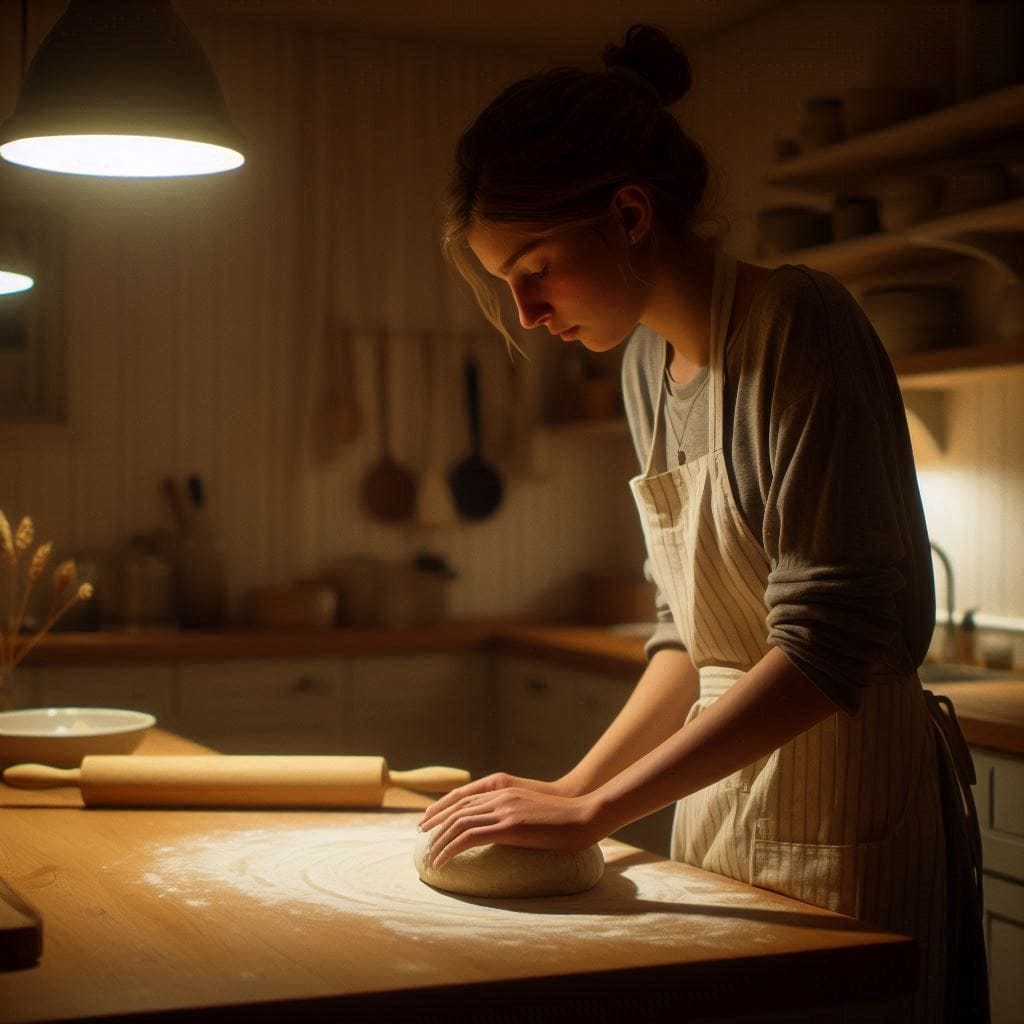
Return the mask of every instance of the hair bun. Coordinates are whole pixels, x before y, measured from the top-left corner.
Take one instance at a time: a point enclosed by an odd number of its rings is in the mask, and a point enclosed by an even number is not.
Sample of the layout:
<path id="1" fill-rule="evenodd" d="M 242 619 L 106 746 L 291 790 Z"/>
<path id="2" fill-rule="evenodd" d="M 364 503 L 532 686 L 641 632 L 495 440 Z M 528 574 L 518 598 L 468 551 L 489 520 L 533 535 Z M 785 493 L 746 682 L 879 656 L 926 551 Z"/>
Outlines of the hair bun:
<path id="1" fill-rule="evenodd" d="M 662 104 L 667 106 L 682 98 L 689 90 L 692 84 L 692 75 L 689 61 L 686 55 L 661 29 L 645 24 L 635 24 L 628 29 L 623 45 L 610 44 L 604 49 L 603 61 L 609 71 L 623 69 L 641 77 L 655 90 Z"/>

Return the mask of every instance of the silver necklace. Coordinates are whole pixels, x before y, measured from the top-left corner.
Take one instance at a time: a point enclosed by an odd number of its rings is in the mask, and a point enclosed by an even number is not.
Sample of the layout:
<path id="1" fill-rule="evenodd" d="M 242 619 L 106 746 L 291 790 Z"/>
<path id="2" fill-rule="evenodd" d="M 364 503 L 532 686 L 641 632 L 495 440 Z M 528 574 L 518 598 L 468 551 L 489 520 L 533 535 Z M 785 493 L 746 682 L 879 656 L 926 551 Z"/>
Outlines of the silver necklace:
<path id="1" fill-rule="evenodd" d="M 678 464 L 683 465 L 686 461 L 686 454 L 683 446 L 687 425 L 699 398 L 707 385 L 710 378 L 710 373 L 705 377 L 704 381 L 692 398 L 680 432 L 676 432 L 671 413 L 671 401 L 672 397 L 669 374 L 666 367 L 664 374 L 663 385 L 665 389 L 667 399 L 665 411 L 665 417 L 676 445 Z"/>

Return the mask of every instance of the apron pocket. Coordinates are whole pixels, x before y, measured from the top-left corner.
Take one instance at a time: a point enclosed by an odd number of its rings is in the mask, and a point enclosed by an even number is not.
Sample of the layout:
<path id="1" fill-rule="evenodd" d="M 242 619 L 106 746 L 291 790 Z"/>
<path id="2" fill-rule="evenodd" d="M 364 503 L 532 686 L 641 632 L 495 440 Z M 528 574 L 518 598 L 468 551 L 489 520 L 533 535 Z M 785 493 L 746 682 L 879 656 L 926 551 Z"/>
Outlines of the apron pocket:
<path id="1" fill-rule="evenodd" d="M 864 847 L 876 844 L 840 845 L 806 844 L 755 839 L 752 847 L 750 880 L 752 885 L 775 892 L 836 912 L 854 917 L 857 900 L 859 851 Z"/>
<path id="2" fill-rule="evenodd" d="M 751 853 L 751 884 L 836 912 L 900 931 L 907 926 L 914 927 L 936 896 L 934 874 L 912 854 L 906 828 L 901 826 L 885 839 L 845 845 L 809 844 L 755 838 Z"/>

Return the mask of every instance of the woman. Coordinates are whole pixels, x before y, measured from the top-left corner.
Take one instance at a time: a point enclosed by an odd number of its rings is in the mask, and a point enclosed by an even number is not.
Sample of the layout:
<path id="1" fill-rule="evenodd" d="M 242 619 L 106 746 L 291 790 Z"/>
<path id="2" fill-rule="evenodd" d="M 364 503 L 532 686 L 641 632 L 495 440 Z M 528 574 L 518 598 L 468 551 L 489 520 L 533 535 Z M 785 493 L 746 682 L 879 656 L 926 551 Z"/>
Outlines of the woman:
<path id="1" fill-rule="evenodd" d="M 961 851 L 947 864 L 947 838 L 965 838 L 963 801 L 916 673 L 935 627 L 930 552 L 900 392 L 887 357 L 865 317 L 843 287 L 825 274 L 790 265 L 771 272 L 733 259 L 694 230 L 709 174 L 703 154 L 664 107 L 684 95 L 691 81 L 688 61 L 658 29 L 634 25 L 622 47 L 608 47 L 605 73 L 560 68 L 516 83 L 499 95 L 460 140 L 444 244 L 491 320 L 507 335 L 493 283 L 510 288 L 521 323 L 600 352 L 628 342 L 623 365 L 624 400 L 642 471 L 631 483 L 646 539 L 649 573 L 658 588 L 659 624 L 647 647 L 648 665 L 622 712 L 579 764 L 553 783 L 495 774 L 459 789 L 428 808 L 420 827 L 435 831 L 429 855 L 438 868 L 464 849 L 485 843 L 577 850 L 674 801 L 677 805 L 671 854 L 676 859 L 919 938 L 919 986 L 890 1019 L 932 1021 L 987 1019 L 983 973 L 972 990 L 953 968 L 985 968 L 979 943 L 948 954 L 946 935 L 977 936 L 977 869 Z"/>

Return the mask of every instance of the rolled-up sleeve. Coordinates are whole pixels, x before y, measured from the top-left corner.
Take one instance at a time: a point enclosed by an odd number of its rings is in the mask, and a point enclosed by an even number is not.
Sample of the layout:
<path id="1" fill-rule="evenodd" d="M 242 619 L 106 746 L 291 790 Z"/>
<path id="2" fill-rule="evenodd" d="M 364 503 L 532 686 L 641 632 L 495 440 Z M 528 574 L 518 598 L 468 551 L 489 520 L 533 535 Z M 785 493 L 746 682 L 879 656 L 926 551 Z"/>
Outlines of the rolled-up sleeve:
<path id="1" fill-rule="evenodd" d="M 790 374 L 807 385 L 806 367 L 798 367 L 797 360 L 817 362 L 818 372 L 812 386 L 794 400 L 791 389 L 781 386 L 773 391 L 768 450 L 770 464 L 762 535 L 770 566 L 766 595 L 768 642 L 784 651 L 803 673 L 843 709 L 854 712 L 873 671 L 909 672 L 915 667 L 904 630 L 907 590 L 913 583 L 913 532 L 923 527 L 905 420 L 896 384 L 875 336 L 852 302 L 843 317 L 829 316 L 825 306 L 812 313 L 819 336 L 788 340 L 774 369 L 778 381 Z M 905 462 L 910 456 L 910 484 Z"/>

